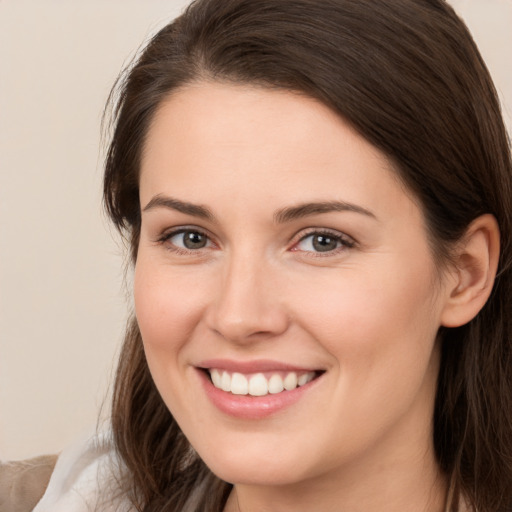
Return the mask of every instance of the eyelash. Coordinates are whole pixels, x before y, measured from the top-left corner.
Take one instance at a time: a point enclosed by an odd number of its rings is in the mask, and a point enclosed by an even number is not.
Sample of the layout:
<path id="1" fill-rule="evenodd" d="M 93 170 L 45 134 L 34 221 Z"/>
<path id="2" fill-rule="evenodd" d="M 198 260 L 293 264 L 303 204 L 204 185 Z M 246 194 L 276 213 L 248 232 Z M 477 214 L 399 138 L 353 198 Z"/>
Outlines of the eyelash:
<path id="1" fill-rule="evenodd" d="M 310 228 L 306 233 L 302 233 L 298 240 L 293 243 L 291 250 L 299 252 L 299 249 L 295 248 L 302 242 L 313 236 L 329 238 L 335 242 L 338 246 L 334 249 L 323 252 L 321 251 L 302 251 L 304 254 L 315 255 L 311 257 L 326 257 L 335 255 L 352 248 L 356 246 L 356 243 L 354 239 L 340 232 L 319 228 Z"/>
<path id="2" fill-rule="evenodd" d="M 290 250 L 294 252 L 300 252 L 310 255 L 315 255 L 311 257 L 325 257 L 334 255 L 356 246 L 355 240 L 348 236 L 339 232 L 318 228 L 310 228 L 306 233 L 302 233 L 301 236 L 292 242 L 292 246 Z M 296 246 L 313 236 L 330 238 L 338 245 L 335 249 L 326 251 L 300 251 Z M 195 227 L 182 227 L 165 233 L 157 239 L 157 243 L 164 245 L 168 243 L 170 239 L 181 234 L 188 233 L 201 235 L 207 239 L 206 244 L 213 244 L 210 236 L 204 231 Z M 188 249 L 179 247 L 174 244 L 169 243 L 166 249 L 180 255 L 186 255 L 197 254 L 204 248 L 208 248 L 208 246 L 195 249 Z"/>

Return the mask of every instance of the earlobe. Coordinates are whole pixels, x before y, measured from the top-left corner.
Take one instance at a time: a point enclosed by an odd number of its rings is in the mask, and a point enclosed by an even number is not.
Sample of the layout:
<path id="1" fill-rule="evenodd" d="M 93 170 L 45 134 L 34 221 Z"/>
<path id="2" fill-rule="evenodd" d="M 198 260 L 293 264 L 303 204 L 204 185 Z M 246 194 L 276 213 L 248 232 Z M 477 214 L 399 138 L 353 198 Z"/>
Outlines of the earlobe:
<path id="1" fill-rule="evenodd" d="M 490 214 L 485 214 L 474 220 L 469 226 L 457 250 L 453 272 L 455 276 L 454 285 L 447 291 L 448 295 L 446 303 L 441 316 L 441 324 L 446 327 L 459 327 L 471 321 L 483 307 L 491 293 L 496 275 L 499 257 L 500 245 L 500 236 L 498 224 L 494 216 Z"/>

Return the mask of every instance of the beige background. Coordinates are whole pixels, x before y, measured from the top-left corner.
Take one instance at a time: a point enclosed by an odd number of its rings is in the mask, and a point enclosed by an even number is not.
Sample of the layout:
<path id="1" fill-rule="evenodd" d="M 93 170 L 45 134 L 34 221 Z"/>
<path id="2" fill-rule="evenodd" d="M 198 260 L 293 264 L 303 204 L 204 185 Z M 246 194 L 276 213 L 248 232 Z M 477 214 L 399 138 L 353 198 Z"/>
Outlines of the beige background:
<path id="1" fill-rule="evenodd" d="M 122 334 L 129 293 L 123 285 L 122 249 L 101 213 L 100 202 L 101 175 L 100 124 L 102 109 L 111 86 L 121 67 L 134 53 L 141 42 L 180 11 L 187 0 L 87 0 L 0 0 L 0 458 L 21 458 L 44 452 L 54 452 L 95 428 L 99 409 L 106 396 Z M 455 0 L 451 2 L 466 20 L 492 72 L 503 100 L 508 126 L 512 109 L 512 69 L 506 57 L 512 47 L 512 0 Z"/>

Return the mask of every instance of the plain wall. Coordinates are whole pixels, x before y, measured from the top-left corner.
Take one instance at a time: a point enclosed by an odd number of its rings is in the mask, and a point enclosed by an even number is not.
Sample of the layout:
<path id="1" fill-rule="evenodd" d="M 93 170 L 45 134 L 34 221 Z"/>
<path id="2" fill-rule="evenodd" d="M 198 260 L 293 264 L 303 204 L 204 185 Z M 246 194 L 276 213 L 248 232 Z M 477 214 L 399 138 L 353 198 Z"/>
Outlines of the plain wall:
<path id="1" fill-rule="evenodd" d="M 21 458 L 45 452 L 57 452 L 77 437 L 94 430 L 100 407 L 106 397 L 124 327 L 129 292 L 123 285 L 123 249 L 101 212 L 101 176 L 100 123 L 103 106 L 117 74 L 147 37 L 182 10 L 186 0 L 101 0 L 82 2 L 75 0 L 0 0 L 0 458 Z M 452 0 L 469 26 L 493 75 L 503 101 L 509 127 L 512 108 L 512 71 L 508 58 L 512 44 L 512 2 L 508 0 Z"/>

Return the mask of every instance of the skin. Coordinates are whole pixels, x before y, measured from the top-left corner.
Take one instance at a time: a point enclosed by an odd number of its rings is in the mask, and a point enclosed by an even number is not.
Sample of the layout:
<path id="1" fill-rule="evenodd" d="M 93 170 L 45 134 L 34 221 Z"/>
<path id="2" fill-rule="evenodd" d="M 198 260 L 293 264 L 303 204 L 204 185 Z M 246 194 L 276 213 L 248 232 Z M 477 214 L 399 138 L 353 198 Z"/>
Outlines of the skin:
<path id="1" fill-rule="evenodd" d="M 294 93 L 215 83 L 196 83 L 173 93 L 159 108 L 148 133 L 141 166 L 140 191 L 142 222 L 134 282 L 135 308 L 151 373 L 162 397 L 197 452 L 217 476 L 236 485 L 225 511 L 341 511 L 443 511 L 447 485 L 436 464 L 432 442 L 432 417 L 439 358 L 436 334 L 451 303 L 459 279 L 455 271 L 436 269 L 420 208 L 398 179 L 388 159 L 327 107 L 309 98 Z M 195 366 L 211 357 L 245 361 L 269 359 L 325 372 L 297 403 L 266 418 L 255 420 L 230 417 L 217 409 L 206 396 Z M 363 211 L 324 211 L 277 222 L 275 213 L 302 203 L 347 202 Z M 332 250 L 320 253 L 313 249 L 311 233 L 326 230 L 343 240 Z M 208 209 L 212 217 L 206 218 L 156 202 L 154 197 L 168 197 Z M 184 227 L 207 235 L 207 245 L 198 249 L 185 249 L 182 234 L 171 234 Z"/>

